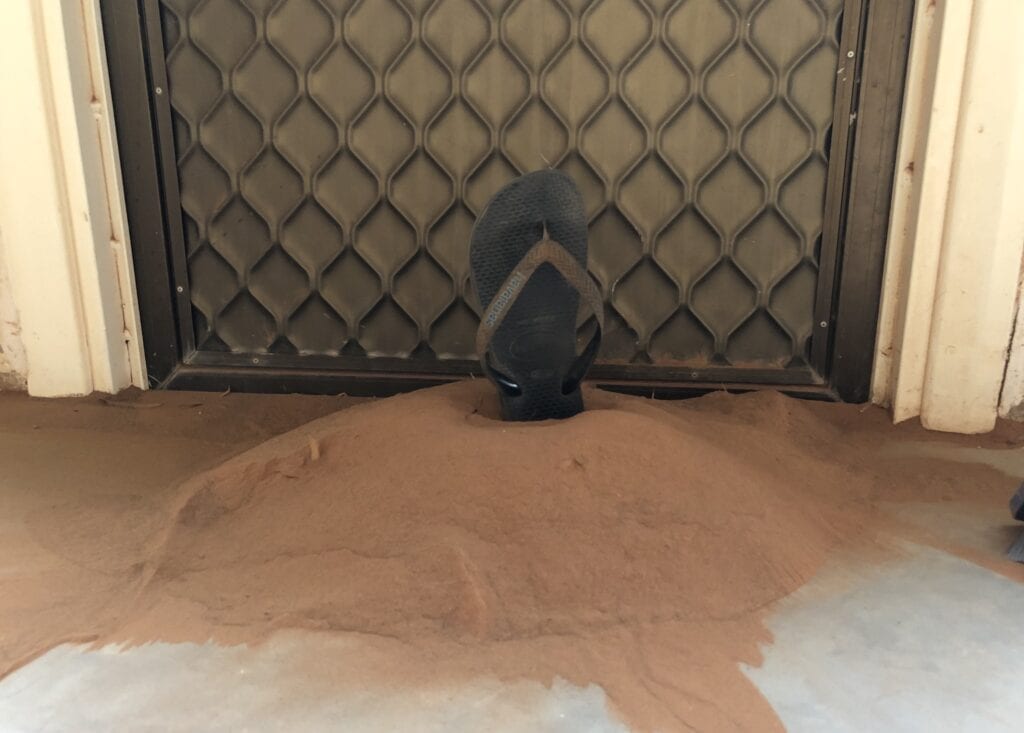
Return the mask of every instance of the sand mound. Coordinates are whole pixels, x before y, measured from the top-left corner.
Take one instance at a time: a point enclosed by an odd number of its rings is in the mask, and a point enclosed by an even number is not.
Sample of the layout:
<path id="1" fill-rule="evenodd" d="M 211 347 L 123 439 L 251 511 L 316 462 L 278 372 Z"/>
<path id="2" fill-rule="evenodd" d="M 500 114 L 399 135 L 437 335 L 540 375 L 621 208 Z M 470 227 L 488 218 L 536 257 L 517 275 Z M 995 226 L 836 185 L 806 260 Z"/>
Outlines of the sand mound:
<path id="1" fill-rule="evenodd" d="M 775 725 L 773 714 L 734 665 L 737 657 L 756 664 L 758 643 L 768 640 L 758 621 L 763 609 L 803 584 L 842 537 L 850 538 L 868 483 L 853 481 L 841 463 L 813 448 L 824 434 L 836 430 L 818 420 L 805 404 L 771 393 L 667 405 L 595 391 L 587 393 L 588 411 L 568 421 L 538 424 L 502 424 L 489 385 L 477 382 L 424 391 L 338 412 L 248 451 L 183 486 L 171 523 L 153 538 L 137 611 L 120 637 L 253 641 L 280 627 L 357 632 L 395 640 L 434 674 L 554 675 L 603 685 L 626 718 L 639 726 L 721 728 Z M 722 684 L 734 689 L 735 703 L 725 708 L 706 702 Z M 840 502 L 832 489 L 841 481 L 845 489 Z"/>

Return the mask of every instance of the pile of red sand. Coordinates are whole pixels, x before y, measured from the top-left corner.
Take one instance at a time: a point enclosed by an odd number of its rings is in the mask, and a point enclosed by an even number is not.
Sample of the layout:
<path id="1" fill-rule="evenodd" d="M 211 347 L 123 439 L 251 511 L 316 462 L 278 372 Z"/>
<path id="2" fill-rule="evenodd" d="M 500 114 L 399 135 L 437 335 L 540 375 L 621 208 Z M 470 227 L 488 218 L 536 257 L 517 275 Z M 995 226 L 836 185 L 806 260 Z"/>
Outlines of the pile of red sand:
<path id="1" fill-rule="evenodd" d="M 864 466 L 865 442 L 845 430 L 858 408 L 809 404 L 769 392 L 666 403 L 588 390 L 586 412 L 568 421 L 515 425 L 498 421 L 496 400 L 486 382 L 466 382 L 349 408 L 270 440 L 183 484 L 170 508 L 140 527 L 134 553 L 122 551 L 109 573 L 107 613 L 93 615 L 96 641 L 180 641 L 259 642 L 277 629 L 359 633 L 365 657 L 348 660 L 359 675 L 335 679 L 336 685 L 455 682 L 481 675 L 601 685 L 623 718 L 639 730 L 779 728 L 774 712 L 740 671 L 738 662 L 760 663 L 759 646 L 771 640 L 761 621 L 774 603 L 804 584 L 838 549 L 871 544 L 880 525 L 873 506 L 879 492 L 945 491 L 942 479 L 913 470 L 901 475 Z M 60 641 L 58 619 L 33 634 L 17 652 L 24 657 Z"/>
<path id="2" fill-rule="evenodd" d="M 456 674 L 467 643 L 503 675 L 527 674 L 540 667 L 577 683 L 601 683 L 625 717 L 641 727 L 687 724 L 709 727 L 764 725 L 775 717 L 738 670 L 735 659 L 758 662 L 758 644 L 768 639 L 758 620 L 763 609 L 803 584 L 856 521 L 848 506 L 863 498 L 839 465 L 801 447 L 832 429 L 818 421 L 800 403 L 770 392 L 745 399 L 742 413 L 656 403 L 595 391 L 588 393 L 588 411 L 569 421 L 534 424 L 499 423 L 489 385 L 464 383 L 343 410 L 257 447 L 184 485 L 175 517 L 157 537 L 144 573 L 140 603 L 122 637 L 174 639 L 214 638 L 248 642 L 284 626 L 388 636 L 424 651 L 433 675 L 447 660 Z M 719 696 L 726 684 L 734 701 L 725 707 L 695 703 Z M 846 484 L 841 506 L 830 487 Z M 665 686 L 663 695 L 644 688 Z"/>

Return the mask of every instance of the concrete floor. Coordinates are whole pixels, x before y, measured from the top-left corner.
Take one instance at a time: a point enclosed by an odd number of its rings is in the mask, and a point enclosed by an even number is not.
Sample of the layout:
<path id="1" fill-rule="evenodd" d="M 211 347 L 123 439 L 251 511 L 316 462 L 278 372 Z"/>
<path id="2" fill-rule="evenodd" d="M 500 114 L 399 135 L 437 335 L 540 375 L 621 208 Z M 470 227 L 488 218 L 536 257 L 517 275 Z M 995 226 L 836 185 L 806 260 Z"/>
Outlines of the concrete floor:
<path id="1" fill-rule="evenodd" d="M 1024 718 L 1024 623 L 1024 586 L 970 562 L 931 548 L 907 544 L 902 560 L 867 566 L 840 558 L 780 605 L 767 624 L 775 636 L 761 667 L 744 669 L 790 731 L 1016 731 Z M 357 731 L 625 731 L 609 711 L 603 690 L 594 686 L 580 688 L 559 681 L 549 689 L 535 683 L 504 684 L 487 678 L 457 688 L 375 689 L 341 697 L 314 692 L 316 668 L 289 661 L 314 656 L 342 664 L 360 639 L 289 630 L 256 648 L 157 643 L 125 650 L 62 645 L 0 680 L 0 731 L 263 731 L 334 730 Z M 903 504 L 892 511 L 983 552 L 998 554 L 1006 547 L 1008 515 L 952 504 L 919 506 Z M 991 450 L 933 442 L 904 444 L 891 448 L 912 454 L 987 463 L 1012 476 L 1024 476 L 1024 449 Z M 236 438 L 235 449 L 262 437 L 257 432 Z M 184 436 L 184 452 L 197 448 Z"/>
<path id="2" fill-rule="evenodd" d="M 909 560 L 857 571 L 838 569 L 820 576 L 788 599 L 768 623 L 775 638 L 761 667 L 746 670 L 790 731 L 1019 731 L 1024 717 L 1024 696 L 1019 685 L 1024 671 L 1024 627 L 1019 622 L 1024 604 L 1024 586 L 962 560 L 929 548 L 909 546 Z"/>

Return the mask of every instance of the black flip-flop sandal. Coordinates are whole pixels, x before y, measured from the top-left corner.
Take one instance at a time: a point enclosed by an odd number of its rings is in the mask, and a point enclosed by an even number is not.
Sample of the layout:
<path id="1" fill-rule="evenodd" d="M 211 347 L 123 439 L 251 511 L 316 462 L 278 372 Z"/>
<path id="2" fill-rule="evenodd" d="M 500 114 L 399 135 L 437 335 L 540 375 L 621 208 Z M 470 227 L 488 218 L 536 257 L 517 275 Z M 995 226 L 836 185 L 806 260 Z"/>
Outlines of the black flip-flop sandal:
<path id="1" fill-rule="evenodd" d="M 504 419 L 520 421 L 567 418 L 584 409 L 579 385 L 597 355 L 603 328 L 603 298 L 587 271 L 587 224 L 582 199 L 572 179 L 560 171 L 544 170 L 518 177 L 495 194 L 474 226 L 470 245 L 471 279 L 483 312 L 475 345 L 485 373 L 498 387 Z M 580 296 L 595 316 L 598 328 L 581 353 L 576 355 L 576 325 Z"/>

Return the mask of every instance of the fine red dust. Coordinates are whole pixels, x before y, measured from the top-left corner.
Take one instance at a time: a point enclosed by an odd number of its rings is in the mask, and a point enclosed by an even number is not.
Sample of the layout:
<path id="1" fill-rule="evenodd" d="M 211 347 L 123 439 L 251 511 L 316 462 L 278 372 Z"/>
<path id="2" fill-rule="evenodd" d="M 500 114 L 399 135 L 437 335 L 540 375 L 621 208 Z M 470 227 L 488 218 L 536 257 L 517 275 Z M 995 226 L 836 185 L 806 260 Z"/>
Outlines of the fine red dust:
<path id="1" fill-rule="evenodd" d="M 867 441 L 843 421 L 857 422 L 851 410 L 800 402 L 769 392 L 742 396 L 719 395 L 672 405 L 597 391 L 587 391 L 587 412 L 561 423 L 513 424 L 498 421 L 496 401 L 488 384 L 463 383 L 345 409 L 253 448 L 182 485 L 157 526 L 150 524 L 139 562 L 110 593 L 130 594 L 132 600 L 111 624 L 99 629 L 99 641 L 213 640 L 229 643 L 256 642 L 280 628 L 359 633 L 369 648 L 358 684 L 458 682 L 477 675 L 550 680 L 558 676 L 580 685 L 596 683 L 605 689 L 616 711 L 637 730 L 773 729 L 781 726 L 767 703 L 741 673 L 739 663 L 760 664 L 760 646 L 771 641 L 762 623 L 769 608 L 809 580 L 841 548 L 875 548 L 881 520 L 874 507 L 881 495 L 939 499 L 937 485 L 918 470 L 898 472 L 858 464 Z M 844 409 L 843 419 L 822 418 L 828 409 Z"/>

